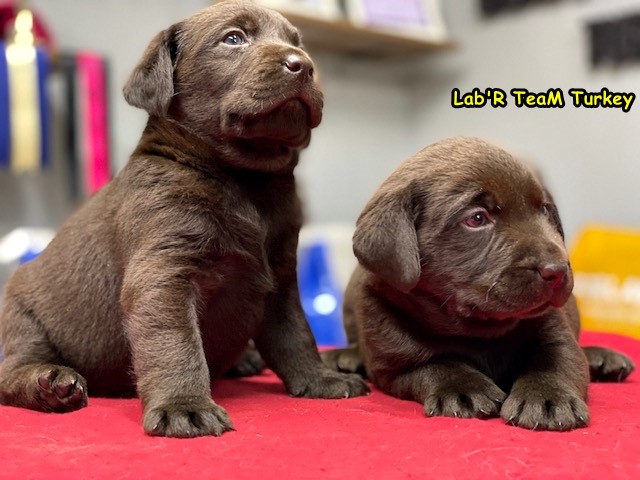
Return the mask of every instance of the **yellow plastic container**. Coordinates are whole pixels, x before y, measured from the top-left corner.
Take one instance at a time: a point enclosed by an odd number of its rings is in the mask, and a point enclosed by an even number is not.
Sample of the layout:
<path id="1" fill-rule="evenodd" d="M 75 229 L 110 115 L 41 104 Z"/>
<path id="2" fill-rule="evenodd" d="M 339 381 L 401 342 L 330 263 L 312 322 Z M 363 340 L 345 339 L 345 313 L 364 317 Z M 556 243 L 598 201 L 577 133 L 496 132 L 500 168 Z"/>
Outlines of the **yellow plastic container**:
<path id="1" fill-rule="evenodd" d="M 593 224 L 584 229 L 571 251 L 570 255 L 575 279 L 574 293 L 578 301 L 583 329 L 588 330 L 623 334 L 640 339 L 640 230 L 612 228 Z"/>

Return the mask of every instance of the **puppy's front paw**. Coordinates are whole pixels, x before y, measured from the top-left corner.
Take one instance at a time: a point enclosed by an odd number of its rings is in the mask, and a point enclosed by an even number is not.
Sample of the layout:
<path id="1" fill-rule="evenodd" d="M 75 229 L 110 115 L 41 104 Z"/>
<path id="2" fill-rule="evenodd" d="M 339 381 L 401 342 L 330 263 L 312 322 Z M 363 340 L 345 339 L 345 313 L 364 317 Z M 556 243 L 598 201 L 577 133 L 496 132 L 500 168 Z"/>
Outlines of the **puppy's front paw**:
<path id="1" fill-rule="evenodd" d="M 293 396 L 311 398 L 346 398 L 364 395 L 370 392 L 367 385 L 360 376 L 353 374 L 345 374 L 332 371 L 325 367 L 318 373 L 311 376 L 307 377 L 302 381 L 294 382 L 288 386 L 289 393 Z"/>
<path id="2" fill-rule="evenodd" d="M 586 426 L 589 421 L 589 412 L 585 401 L 577 394 L 562 387 L 547 385 L 538 385 L 527 388 L 515 387 L 503 404 L 500 414 L 509 424 L 535 430 L 549 430 L 564 431 Z"/>
<path id="3" fill-rule="evenodd" d="M 234 429 L 227 412 L 209 398 L 201 399 L 175 399 L 165 404 L 155 407 L 150 407 L 145 410 L 143 417 L 143 428 L 146 433 L 153 436 L 161 436 L 186 438 L 209 435 L 219 436 L 225 432 Z"/>
<path id="4" fill-rule="evenodd" d="M 426 416 L 443 416 L 465 418 L 487 418 L 497 416 L 506 395 L 500 388 L 488 379 L 478 378 L 462 383 L 456 384 L 452 382 L 437 389 L 427 397 L 423 405 Z"/>
<path id="5" fill-rule="evenodd" d="M 71 368 L 51 365 L 42 367 L 40 370 L 35 372 L 35 394 L 36 400 L 42 407 L 45 411 L 62 412 L 67 412 L 76 410 L 86 406 L 88 401 L 87 392 L 87 384 L 85 379 Z"/>
<path id="6" fill-rule="evenodd" d="M 598 347 L 584 347 L 583 350 L 588 360 L 591 381 L 598 382 L 619 382 L 624 381 L 635 368 L 634 362 L 630 358 L 623 354 L 606 348 Z"/>

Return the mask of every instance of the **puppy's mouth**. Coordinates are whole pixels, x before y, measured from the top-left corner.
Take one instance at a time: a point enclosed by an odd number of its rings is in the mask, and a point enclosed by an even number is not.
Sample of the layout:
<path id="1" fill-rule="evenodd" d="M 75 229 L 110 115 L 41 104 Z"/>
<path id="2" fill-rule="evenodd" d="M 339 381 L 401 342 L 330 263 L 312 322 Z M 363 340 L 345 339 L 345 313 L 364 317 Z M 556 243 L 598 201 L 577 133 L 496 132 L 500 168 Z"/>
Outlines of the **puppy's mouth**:
<path id="1" fill-rule="evenodd" d="M 287 148 L 303 148 L 308 144 L 310 137 L 310 130 L 320 124 L 322 113 L 322 104 L 306 95 L 300 95 L 285 100 L 269 107 L 257 113 L 253 112 L 248 114 L 231 113 L 227 115 L 222 124 L 223 132 L 231 138 L 257 145 L 262 145 L 268 149 L 275 145 Z"/>
<path id="2" fill-rule="evenodd" d="M 489 321 L 493 320 L 497 321 L 520 320 L 538 317 L 548 312 L 551 309 L 556 307 L 551 302 L 547 302 L 531 307 L 519 309 L 500 311 L 485 311 L 478 309 L 466 309 L 467 316 L 475 318 L 482 321 Z"/>
<path id="3" fill-rule="evenodd" d="M 462 298 L 447 303 L 460 317 L 476 319 L 480 322 L 500 322 L 538 318 L 546 314 L 552 309 L 564 306 L 570 297 L 574 284 L 570 275 L 567 280 L 560 285 L 555 286 L 539 281 L 538 283 L 526 281 L 520 282 L 516 281 L 496 282 L 486 291 L 480 293 L 479 291 Z"/>
<path id="4" fill-rule="evenodd" d="M 550 302 L 527 309 L 510 311 L 492 312 L 469 308 L 458 309 L 461 323 L 464 327 L 464 331 L 472 335 L 489 338 L 499 337 L 505 334 L 514 328 L 521 320 L 537 318 L 543 315 L 554 306 Z"/>

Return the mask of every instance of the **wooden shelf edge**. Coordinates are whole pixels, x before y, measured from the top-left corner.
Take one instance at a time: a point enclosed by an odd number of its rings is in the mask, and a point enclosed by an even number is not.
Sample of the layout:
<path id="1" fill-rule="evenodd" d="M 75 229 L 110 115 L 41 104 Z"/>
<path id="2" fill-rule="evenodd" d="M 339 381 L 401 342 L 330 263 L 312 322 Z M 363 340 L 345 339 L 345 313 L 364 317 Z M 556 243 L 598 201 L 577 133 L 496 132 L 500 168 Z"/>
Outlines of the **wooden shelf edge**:
<path id="1" fill-rule="evenodd" d="M 300 29 L 303 35 L 303 43 L 310 49 L 326 50 L 349 54 L 354 54 L 378 57 L 403 56 L 410 54 L 422 54 L 440 50 L 449 50 L 454 48 L 456 44 L 449 39 L 439 40 L 424 40 L 411 36 L 396 35 L 388 31 L 357 26 L 344 19 L 335 20 L 313 17 L 302 14 L 286 11 L 281 11 L 282 15 L 286 17 L 290 22 Z"/>

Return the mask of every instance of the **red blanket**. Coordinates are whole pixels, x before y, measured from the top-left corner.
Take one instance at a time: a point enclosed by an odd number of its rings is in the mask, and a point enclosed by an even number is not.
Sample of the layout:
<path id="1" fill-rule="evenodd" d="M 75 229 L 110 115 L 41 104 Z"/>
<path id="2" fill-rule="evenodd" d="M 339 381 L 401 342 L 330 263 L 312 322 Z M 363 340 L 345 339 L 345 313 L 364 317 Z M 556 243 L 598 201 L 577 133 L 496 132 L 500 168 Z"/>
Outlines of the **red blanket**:
<path id="1" fill-rule="evenodd" d="M 189 478 L 242 479 L 370 478 L 465 479 L 640 479 L 640 383 L 637 371 L 623 384 L 593 384 L 590 388 L 591 425 L 587 428 L 562 433 L 534 432 L 506 425 L 501 419 L 471 420 L 424 417 L 420 404 L 396 399 L 374 390 L 371 396 L 338 401 L 289 398 L 276 376 L 270 373 L 244 380 L 221 380 L 213 386 L 214 399 L 228 410 L 237 430 L 219 438 L 211 437 L 184 440 L 148 437 L 142 433 L 140 401 L 132 400 L 91 398 L 89 407 L 70 414 L 47 414 L 0 406 L 0 478 L 15 479 L 42 478 L 71 480 L 76 478 L 133 479 Z M 614 335 L 584 333 L 582 343 L 604 345 L 627 352 L 640 367 L 640 341 Z"/>

